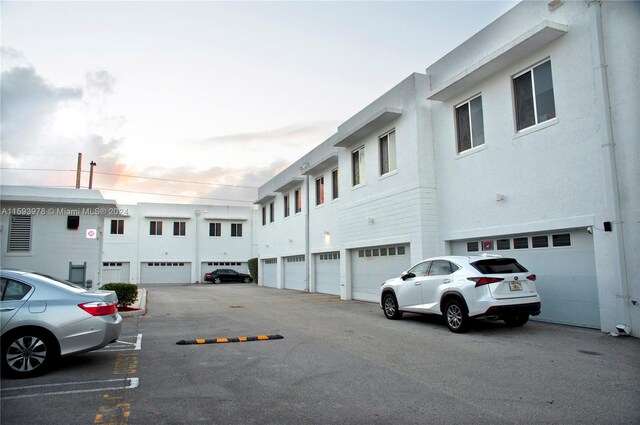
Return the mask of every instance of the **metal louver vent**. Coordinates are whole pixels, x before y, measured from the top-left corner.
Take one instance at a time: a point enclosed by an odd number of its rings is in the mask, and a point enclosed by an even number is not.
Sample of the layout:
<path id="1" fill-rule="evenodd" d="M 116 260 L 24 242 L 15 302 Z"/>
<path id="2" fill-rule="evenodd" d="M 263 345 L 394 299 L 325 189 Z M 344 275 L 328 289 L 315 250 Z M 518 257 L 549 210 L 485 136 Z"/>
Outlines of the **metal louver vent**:
<path id="1" fill-rule="evenodd" d="M 31 247 L 31 215 L 13 215 L 11 218 L 8 249 L 9 252 L 29 252 Z"/>

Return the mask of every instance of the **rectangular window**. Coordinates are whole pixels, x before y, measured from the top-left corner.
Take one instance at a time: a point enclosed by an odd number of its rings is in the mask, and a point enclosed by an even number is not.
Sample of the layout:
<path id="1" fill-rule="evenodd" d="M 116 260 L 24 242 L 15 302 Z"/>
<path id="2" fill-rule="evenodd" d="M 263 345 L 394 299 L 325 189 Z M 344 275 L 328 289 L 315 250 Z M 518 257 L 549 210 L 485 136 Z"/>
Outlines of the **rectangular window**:
<path id="1" fill-rule="evenodd" d="M 518 237 L 520 238 L 515 238 L 513 239 L 513 243 L 514 249 L 527 249 L 528 247 L 528 238 L 526 237 Z"/>
<path id="2" fill-rule="evenodd" d="M 186 234 L 186 222 L 182 221 L 178 222 L 174 222 L 173 225 L 173 235 L 176 236 L 185 236 Z"/>
<path id="3" fill-rule="evenodd" d="M 11 218 L 9 230 L 9 238 L 7 250 L 9 252 L 30 252 L 31 248 L 32 219 L 31 215 L 12 215 Z"/>
<path id="4" fill-rule="evenodd" d="M 532 248 L 545 248 L 549 246 L 548 237 L 547 235 L 543 235 L 541 236 L 534 236 L 530 239 L 532 239 Z"/>
<path id="5" fill-rule="evenodd" d="M 467 242 L 467 251 L 470 252 L 475 252 L 479 251 L 479 246 L 477 241 L 472 241 L 474 242 Z"/>
<path id="6" fill-rule="evenodd" d="M 263 226 L 266 225 L 266 206 L 263 206 L 262 209 L 262 224 Z"/>
<path id="7" fill-rule="evenodd" d="M 500 250 L 508 250 L 511 248 L 510 239 L 498 239 L 496 242 L 497 249 Z"/>
<path id="8" fill-rule="evenodd" d="M 275 219 L 274 208 L 274 202 L 271 202 L 269 206 L 270 216 L 270 223 L 273 223 Z"/>
<path id="9" fill-rule="evenodd" d="M 355 186 L 365 183 L 365 174 L 364 151 L 364 146 L 363 146 L 352 152 L 352 185 Z"/>
<path id="10" fill-rule="evenodd" d="M 284 205 L 284 217 L 288 217 L 290 214 L 289 195 L 287 194 L 288 195 L 284 195 L 283 201 Z"/>
<path id="11" fill-rule="evenodd" d="M 482 251 L 492 251 L 494 248 L 494 244 L 492 240 L 487 240 L 489 241 L 484 240 L 486 241 L 482 241 Z"/>
<path id="12" fill-rule="evenodd" d="M 571 240 L 570 235 L 571 234 L 568 233 L 564 234 L 558 234 L 552 235 L 552 242 L 554 247 L 562 247 L 571 246 Z"/>
<path id="13" fill-rule="evenodd" d="M 156 236 L 162 235 L 162 221 L 150 221 L 150 235 L 158 235 Z"/>
<path id="14" fill-rule="evenodd" d="M 317 179 L 316 178 L 316 183 L 315 187 L 316 191 L 316 205 L 322 205 L 324 202 L 324 176 L 321 177 Z"/>
<path id="15" fill-rule="evenodd" d="M 213 223 L 209 223 L 209 236 L 214 237 L 221 237 L 221 223 L 215 223 L 211 222 Z"/>
<path id="16" fill-rule="evenodd" d="M 294 194 L 295 194 L 295 213 L 300 213 L 302 210 L 302 201 L 301 190 L 299 189 L 297 189 Z"/>
<path id="17" fill-rule="evenodd" d="M 380 156 L 380 174 L 383 175 L 396 170 L 396 151 L 395 130 L 393 130 L 388 133 L 384 135 L 379 138 Z"/>
<path id="18" fill-rule="evenodd" d="M 546 61 L 514 77 L 513 82 L 515 105 L 516 129 L 519 131 L 538 124 L 556 117 L 551 67 L 550 60 Z"/>
<path id="19" fill-rule="evenodd" d="M 110 233 L 113 234 L 120 234 L 118 235 L 124 234 L 124 220 L 122 219 L 113 219 L 111 220 Z"/>
<path id="20" fill-rule="evenodd" d="M 338 174 L 338 169 L 334 169 L 331 174 L 332 178 L 332 199 L 336 199 L 339 197 Z"/>
<path id="21" fill-rule="evenodd" d="M 242 223 L 232 223 L 231 226 L 231 237 L 242 237 Z"/>
<path id="22" fill-rule="evenodd" d="M 482 100 L 481 96 L 477 96 L 469 101 L 456 107 L 456 119 L 457 141 L 458 153 L 460 153 L 484 144 L 485 143 L 484 134 L 483 119 Z"/>

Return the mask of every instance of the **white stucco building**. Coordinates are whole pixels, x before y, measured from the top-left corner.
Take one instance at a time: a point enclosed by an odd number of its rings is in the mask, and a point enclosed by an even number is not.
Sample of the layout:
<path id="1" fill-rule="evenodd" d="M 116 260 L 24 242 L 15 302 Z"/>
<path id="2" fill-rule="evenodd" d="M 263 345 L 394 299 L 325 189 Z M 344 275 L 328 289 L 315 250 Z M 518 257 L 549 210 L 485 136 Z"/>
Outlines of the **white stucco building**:
<path id="1" fill-rule="evenodd" d="M 640 285 L 635 277 L 640 275 L 640 203 L 639 82 L 640 8 L 637 2 L 523 2 L 426 69 L 426 74 L 413 74 L 339 127 L 336 134 L 259 188 L 257 234 L 261 285 L 336 294 L 345 299 L 376 301 L 379 285 L 421 259 L 432 255 L 489 253 L 514 256 L 539 275 L 537 285 L 544 304 L 539 320 L 617 331 L 618 327 L 640 336 Z"/>
<path id="2" fill-rule="evenodd" d="M 229 268 L 247 273 L 247 261 L 254 256 L 254 234 L 253 221 L 254 209 L 249 207 L 148 203 L 142 203 L 135 205 L 124 205 L 120 207 L 124 215 L 105 218 L 103 269 L 102 283 L 117 282 L 127 282 L 144 284 L 165 283 L 191 283 L 202 282 L 204 274 L 217 268 Z"/>
<path id="3" fill-rule="evenodd" d="M 9 268 L 36 271 L 61 279 L 84 285 L 89 283 L 93 286 L 101 281 L 101 270 L 103 241 L 102 234 L 105 214 L 117 212 L 118 207 L 115 201 L 104 199 L 99 191 L 83 189 L 68 189 L 16 186 L 1 186 L 0 191 L 0 208 L 2 212 L 0 219 L 0 262 L 3 268 Z"/>

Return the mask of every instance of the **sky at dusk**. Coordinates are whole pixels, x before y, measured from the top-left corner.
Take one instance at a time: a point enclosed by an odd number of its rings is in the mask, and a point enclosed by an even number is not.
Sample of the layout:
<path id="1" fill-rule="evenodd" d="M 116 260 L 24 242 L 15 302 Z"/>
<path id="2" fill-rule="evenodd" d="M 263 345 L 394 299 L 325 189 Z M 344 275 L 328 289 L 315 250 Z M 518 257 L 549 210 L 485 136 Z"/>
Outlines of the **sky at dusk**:
<path id="1" fill-rule="evenodd" d="M 338 126 L 413 72 L 420 72 L 515 5 L 516 1 L 331 2 L 19 2 L 3 1 L 0 5 L 2 64 L 0 126 L 1 184 L 74 187 L 78 153 L 83 153 L 82 187 L 88 186 L 89 161 L 97 162 L 93 184 L 107 198 L 125 204 L 148 202 L 249 205 L 257 199 L 257 187 L 335 133 Z"/>

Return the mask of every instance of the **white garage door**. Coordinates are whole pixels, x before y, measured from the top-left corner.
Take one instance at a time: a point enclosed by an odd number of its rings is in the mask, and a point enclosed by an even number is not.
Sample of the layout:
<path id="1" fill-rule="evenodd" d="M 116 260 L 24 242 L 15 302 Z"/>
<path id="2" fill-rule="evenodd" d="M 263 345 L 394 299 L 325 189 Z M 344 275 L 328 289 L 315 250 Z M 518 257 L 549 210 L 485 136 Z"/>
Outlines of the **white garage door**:
<path id="1" fill-rule="evenodd" d="M 191 263 L 173 262 L 146 262 L 141 264 L 141 274 L 140 279 L 142 284 L 167 283 L 173 283 L 178 284 L 187 283 L 191 283 Z"/>
<path id="2" fill-rule="evenodd" d="M 263 286 L 268 287 L 277 288 L 277 259 L 266 259 L 262 260 L 263 264 L 262 271 L 263 275 L 262 279 L 263 281 Z"/>
<path id="3" fill-rule="evenodd" d="M 335 295 L 340 295 L 340 252 L 334 252 L 332 253 L 315 254 L 315 278 L 316 292 Z"/>
<path id="4" fill-rule="evenodd" d="M 379 302 L 379 289 L 382 283 L 386 280 L 398 276 L 410 267 L 410 258 L 409 245 L 392 245 L 394 246 L 370 247 L 357 249 L 352 251 L 352 298 L 358 300 L 375 302 Z"/>
<path id="5" fill-rule="evenodd" d="M 115 283 L 130 283 L 130 262 L 103 262 L 102 274 L 101 278 L 102 280 L 102 284 Z"/>
<path id="6" fill-rule="evenodd" d="M 451 248 L 455 254 L 463 255 L 489 253 L 516 258 L 524 266 L 537 275 L 536 286 L 542 301 L 541 314 L 533 319 L 557 323 L 594 328 L 600 328 L 599 304 L 598 299 L 594 247 L 592 237 L 583 229 L 574 229 L 533 234 L 491 238 L 453 243 Z"/>
<path id="7" fill-rule="evenodd" d="M 306 286 L 305 280 L 306 274 L 306 264 L 304 255 L 298 255 L 300 256 L 285 257 L 283 258 L 284 262 L 284 289 L 305 290 Z"/>

